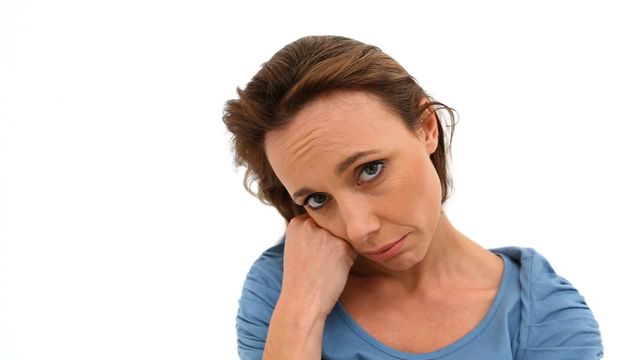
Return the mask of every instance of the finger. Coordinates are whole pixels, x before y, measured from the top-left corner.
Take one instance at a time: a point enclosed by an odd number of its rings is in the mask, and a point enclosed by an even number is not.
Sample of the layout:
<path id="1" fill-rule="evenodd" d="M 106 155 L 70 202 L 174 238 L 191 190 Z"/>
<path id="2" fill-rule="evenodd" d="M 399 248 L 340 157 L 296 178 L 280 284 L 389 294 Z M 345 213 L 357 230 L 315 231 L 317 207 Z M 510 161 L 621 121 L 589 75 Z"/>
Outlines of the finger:
<path id="1" fill-rule="evenodd" d="M 309 214 L 305 213 L 303 214 L 298 215 L 294 218 L 296 218 L 303 221 L 306 220 L 310 219 L 310 218 Z"/>
<path id="2" fill-rule="evenodd" d="M 346 251 L 349 257 L 354 261 L 355 261 L 359 254 L 358 253 L 346 240 L 343 240 L 346 245 Z"/>

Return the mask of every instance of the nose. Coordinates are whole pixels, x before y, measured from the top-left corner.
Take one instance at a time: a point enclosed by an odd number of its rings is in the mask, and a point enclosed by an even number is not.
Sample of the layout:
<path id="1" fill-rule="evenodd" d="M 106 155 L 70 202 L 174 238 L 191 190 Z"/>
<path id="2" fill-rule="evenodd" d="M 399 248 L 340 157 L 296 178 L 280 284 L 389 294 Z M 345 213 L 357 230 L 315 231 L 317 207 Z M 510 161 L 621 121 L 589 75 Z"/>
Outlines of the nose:
<path id="1" fill-rule="evenodd" d="M 340 211 L 344 224 L 347 237 L 350 241 L 360 243 L 366 242 L 369 237 L 380 229 L 380 222 L 376 212 L 376 204 L 363 194 L 359 194 L 354 196 L 350 196 L 342 199 L 340 206 Z"/>

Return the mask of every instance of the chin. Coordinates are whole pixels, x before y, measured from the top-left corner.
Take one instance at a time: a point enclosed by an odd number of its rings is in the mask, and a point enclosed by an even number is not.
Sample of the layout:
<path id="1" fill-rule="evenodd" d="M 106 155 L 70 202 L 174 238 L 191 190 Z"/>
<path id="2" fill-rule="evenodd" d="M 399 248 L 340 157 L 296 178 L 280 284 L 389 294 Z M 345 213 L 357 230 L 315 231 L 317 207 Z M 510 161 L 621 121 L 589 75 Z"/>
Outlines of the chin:
<path id="1" fill-rule="evenodd" d="M 419 263 L 421 259 L 416 259 L 415 256 L 410 256 L 413 254 L 402 254 L 395 259 L 391 259 L 384 263 L 379 264 L 390 270 L 395 271 L 405 271 L 409 270 Z"/>
<path id="2" fill-rule="evenodd" d="M 426 256 L 427 249 L 419 249 L 421 250 L 411 249 L 414 251 L 408 251 L 404 253 L 400 254 L 394 259 L 390 259 L 390 261 L 384 265 L 391 270 L 398 271 L 404 271 L 409 270 L 415 266 L 423 261 Z"/>

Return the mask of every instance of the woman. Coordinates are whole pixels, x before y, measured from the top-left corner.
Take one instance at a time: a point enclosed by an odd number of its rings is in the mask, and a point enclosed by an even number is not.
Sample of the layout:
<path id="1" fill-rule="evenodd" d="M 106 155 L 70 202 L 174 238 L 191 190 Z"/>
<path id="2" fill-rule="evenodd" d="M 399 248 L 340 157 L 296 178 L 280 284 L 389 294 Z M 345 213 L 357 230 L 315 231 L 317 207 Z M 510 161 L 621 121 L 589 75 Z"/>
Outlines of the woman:
<path id="1" fill-rule="evenodd" d="M 265 251 L 252 267 L 246 279 L 237 316 L 238 348 L 241 359 L 556 359 L 601 359 L 602 347 L 598 325 L 583 298 L 566 280 L 555 274 L 546 259 L 532 249 L 511 247 L 485 250 L 451 225 L 442 207 L 449 194 L 450 180 L 447 175 L 447 149 L 440 116 L 452 110 L 431 98 L 397 62 L 376 48 L 345 37 L 317 36 L 298 39 L 275 54 L 225 108 L 224 121 L 232 135 L 237 164 L 248 167 L 244 185 L 257 182 L 259 199 L 276 207 L 288 223 L 284 242 Z"/>

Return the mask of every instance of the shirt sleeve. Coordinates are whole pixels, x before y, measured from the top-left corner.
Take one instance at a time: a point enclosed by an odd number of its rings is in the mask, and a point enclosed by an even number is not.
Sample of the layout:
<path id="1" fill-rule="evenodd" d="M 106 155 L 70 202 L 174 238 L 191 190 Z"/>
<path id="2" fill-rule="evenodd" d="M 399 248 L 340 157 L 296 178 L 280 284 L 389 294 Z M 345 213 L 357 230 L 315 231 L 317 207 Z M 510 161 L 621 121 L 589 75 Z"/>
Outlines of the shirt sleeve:
<path id="1" fill-rule="evenodd" d="M 282 256 L 281 247 L 275 247 L 266 251 L 252 266 L 244 283 L 236 318 L 237 346 L 240 359 L 247 360 L 262 359 L 270 319 L 280 294 L 282 275 Z"/>
<path id="2" fill-rule="evenodd" d="M 522 317 L 523 325 L 521 329 L 522 343 L 526 345 L 521 348 L 520 355 L 516 359 L 531 360 L 595 360 L 603 358 L 603 347 L 599 327 L 583 296 L 565 279 L 557 275 L 547 260 L 540 254 L 531 249 L 522 258 L 522 270 L 520 276 L 522 295 Z"/>

